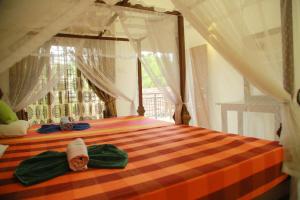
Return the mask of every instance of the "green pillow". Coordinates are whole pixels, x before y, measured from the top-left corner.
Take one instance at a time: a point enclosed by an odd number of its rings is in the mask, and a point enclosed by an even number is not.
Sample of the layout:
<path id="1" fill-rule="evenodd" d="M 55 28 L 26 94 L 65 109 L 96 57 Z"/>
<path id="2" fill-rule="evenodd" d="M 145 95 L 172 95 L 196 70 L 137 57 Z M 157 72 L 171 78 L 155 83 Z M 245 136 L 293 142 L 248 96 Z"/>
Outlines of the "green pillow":
<path id="1" fill-rule="evenodd" d="M 15 114 L 12 110 L 4 101 L 0 100 L 0 122 L 3 123 L 8 124 L 10 123 L 18 120 L 16 113 Z"/>

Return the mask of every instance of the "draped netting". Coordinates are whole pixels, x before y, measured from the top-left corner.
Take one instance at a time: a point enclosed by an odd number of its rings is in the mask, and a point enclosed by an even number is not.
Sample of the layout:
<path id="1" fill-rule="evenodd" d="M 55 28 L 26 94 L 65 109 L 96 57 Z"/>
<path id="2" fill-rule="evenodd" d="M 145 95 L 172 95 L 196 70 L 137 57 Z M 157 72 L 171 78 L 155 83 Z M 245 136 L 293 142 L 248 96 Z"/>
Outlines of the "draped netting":
<path id="1" fill-rule="evenodd" d="M 274 105 L 280 106 L 281 112 L 282 133 L 280 138 L 285 150 L 285 158 L 283 171 L 295 177 L 300 177 L 300 129 L 299 125 L 300 115 L 300 109 L 293 101 L 291 96 L 286 92 L 283 86 L 282 69 L 281 15 L 286 15 L 280 11 L 280 0 L 258 0 L 254 1 L 234 0 L 228 0 L 220 1 L 216 0 L 196 1 L 172 0 L 177 9 L 181 11 L 184 16 L 191 24 L 206 40 L 213 48 L 217 51 L 242 75 L 241 80 L 245 79 L 251 83 L 246 85 L 243 106 L 244 110 L 250 113 L 259 106 L 266 107 Z M 223 81 L 223 88 L 228 88 L 223 92 L 231 94 L 236 86 L 226 87 L 234 79 L 234 75 Z M 299 15 L 299 1 L 293 1 L 293 11 L 297 11 L 292 15 Z M 227 95 L 227 100 L 236 100 L 237 95 L 231 97 Z M 263 126 L 266 121 L 255 121 Z M 221 80 L 229 71 L 220 76 Z M 243 92 L 243 85 L 240 84 L 241 92 Z M 256 126 L 255 122 L 252 126 Z"/>
<path id="2" fill-rule="evenodd" d="M 9 69 L 9 85 L 10 89 L 9 96 L 9 102 L 15 112 L 19 111 L 34 102 L 45 96 L 52 88 L 56 86 L 60 78 L 61 74 L 62 66 L 59 64 L 54 64 L 54 58 L 50 56 L 50 51 L 51 45 L 49 41 L 41 47 L 31 55 L 24 58 L 18 62 Z"/>
<path id="3" fill-rule="evenodd" d="M 128 42 L 120 41 L 101 40 L 85 39 L 63 38 L 53 38 L 48 42 L 57 47 L 67 47 L 68 54 L 64 54 L 63 60 L 74 59 L 76 68 L 80 70 L 84 77 L 101 90 L 112 97 L 123 99 L 130 103 L 130 112 L 126 114 L 135 114 L 135 104 L 137 83 L 136 78 L 136 55 Z M 131 73 L 134 78 L 129 80 L 126 79 L 127 85 L 124 85 L 124 77 L 127 73 Z"/>
<path id="4" fill-rule="evenodd" d="M 201 46 L 194 47 L 187 51 L 186 52 L 186 57 L 187 63 L 186 67 L 187 75 L 187 88 L 186 86 L 187 94 L 187 105 L 191 114 L 192 119 L 190 123 L 193 125 L 197 125 L 203 127 L 212 128 L 210 121 L 209 99 L 208 98 L 208 84 L 209 86 L 208 79 L 209 81 L 208 74 L 208 63 L 207 48 L 205 44 Z M 216 121 L 213 118 L 212 121 Z"/>
<path id="5" fill-rule="evenodd" d="M 35 102 L 45 96 L 57 86 L 67 67 L 73 63 L 91 83 L 113 98 L 117 98 L 117 106 L 120 111 L 120 115 L 131 115 L 136 113 L 135 108 L 135 104 L 137 93 L 137 69 L 136 62 L 137 58 L 136 54 L 131 47 L 128 41 L 95 40 L 87 39 L 59 38 L 54 37 L 28 56 L 24 58 L 9 69 L 10 78 L 9 79 L 10 85 L 9 102 L 16 112 Z M 109 104 L 111 102 L 104 102 Z"/>
<path id="6" fill-rule="evenodd" d="M 0 6 L 0 13 L 2 13 L 2 17 L 0 19 L 0 25 L 1 29 L 0 34 L 0 73 L 1 73 L 42 45 L 54 35 L 61 30 L 69 26 L 76 18 L 87 10 L 94 2 L 94 0 L 71 0 L 65 1 L 55 0 L 51 1 L 29 0 L 26 1 L 11 0 L 7 1 L 1 1 Z"/>
<path id="7" fill-rule="evenodd" d="M 110 66 L 109 62 L 114 61 L 111 59 L 115 59 L 116 55 L 114 53 L 115 42 L 111 41 L 82 39 L 63 38 L 56 38 L 52 40 L 56 45 L 60 46 L 64 46 L 75 47 L 72 49 L 72 53 L 75 57 L 76 61 L 76 65 L 80 71 L 84 74 L 87 79 L 108 94 L 114 97 L 121 97 L 129 101 L 133 100 L 125 94 L 118 88 L 114 85 L 115 78 L 110 76 L 109 69 L 104 66 Z M 108 57 L 109 59 L 104 59 Z"/>
<path id="8" fill-rule="evenodd" d="M 40 19 L 40 29 L 36 30 L 30 38 L 24 29 L 24 33 L 27 39 L 17 44 L 22 47 L 11 52 L 4 52 L 2 61 L 0 55 L 0 71 L 3 72 L 10 67 L 15 62 L 31 54 L 31 52 L 56 33 L 70 34 L 89 35 L 96 36 L 100 34 L 105 34 L 105 36 L 122 37 L 128 37 L 132 46 L 134 47 L 135 53 L 140 59 L 146 72 L 159 89 L 163 92 L 166 97 L 176 105 L 175 114 L 175 119 L 176 123 L 181 123 L 181 108 L 183 104 L 180 94 L 178 55 L 177 16 L 162 14 L 115 6 L 110 5 L 115 1 L 109 1 L 110 6 L 100 3 L 92 3 L 88 1 L 84 3 L 82 1 L 76 2 L 71 1 L 62 5 L 59 11 L 69 8 L 68 12 L 60 15 L 65 17 L 61 22 L 57 20 L 51 24 L 51 20 Z M 68 40 L 66 37 L 61 39 L 66 43 L 71 42 L 76 51 L 76 65 L 80 70 L 91 82 L 111 96 L 124 98 L 133 105 L 133 93 L 129 95 L 124 94 L 124 85 L 125 81 L 121 84 L 119 79 L 115 79 L 119 84 L 123 86 L 123 90 L 115 86 L 98 68 L 100 64 L 103 53 L 100 49 L 104 47 L 98 43 L 90 40 Z M 7 11 L 7 15 L 15 15 L 17 9 L 24 9 L 28 18 L 32 18 L 36 16 L 28 12 L 25 4 L 18 4 L 14 9 Z M 10 50 L 9 45 L 14 45 L 18 42 L 16 38 L 8 38 L 11 43 L 6 46 L 1 45 L 1 48 Z M 158 75 L 152 68 L 150 63 L 154 63 L 158 69 Z M 112 55 L 106 54 L 107 57 L 120 59 L 120 55 Z M 43 10 L 44 6 L 37 3 L 36 10 Z M 126 61 L 124 65 L 136 66 Z M 50 14 L 52 11 L 52 6 L 48 5 Z M 39 25 L 32 23 L 33 29 Z M 57 29 L 50 29 L 53 24 Z M 136 86 L 130 83 L 130 87 L 134 88 Z M 77 9 L 70 9 L 73 5 Z M 61 14 L 55 13 L 55 17 Z M 12 29 L 7 31 L 13 33 Z M 7 23 L 5 19 L 2 23 Z M 124 79 L 125 76 L 119 75 Z M 47 18 L 48 15 L 42 15 Z M 83 45 L 90 46 L 87 48 Z M 140 45 L 140 49 L 136 48 Z M 43 34 L 47 31 L 47 34 Z"/>
<path id="9" fill-rule="evenodd" d="M 138 12 L 131 9 L 124 9 L 117 7 L 113 7 L 113 8 L 119 16 L 121 25 L 125 33 L 129 38 L 131 43 L 138 55 L 144 69 L 159 90 L 163 92 L 164 96 L 175 105 L 175 123 L 180 124 L 181 122 L 181 110 L 183 104 L 180 93 L 180 80 L 178 54 L 178 35 L 177 16 L 169 15 L 160 13 L 146 12 Z"/>

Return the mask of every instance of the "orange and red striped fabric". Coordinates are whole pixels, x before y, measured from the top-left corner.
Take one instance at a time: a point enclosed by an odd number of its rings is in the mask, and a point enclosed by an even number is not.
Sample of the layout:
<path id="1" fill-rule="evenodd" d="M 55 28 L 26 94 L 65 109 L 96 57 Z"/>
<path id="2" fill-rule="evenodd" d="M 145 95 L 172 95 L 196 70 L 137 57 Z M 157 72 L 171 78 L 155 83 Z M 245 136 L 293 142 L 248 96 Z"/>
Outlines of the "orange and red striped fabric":
<path id="1" fill-rule="evenodd" d="M 0 140 L 0 144 L 9 144 L 9 147 L 0 161 L 0 199 L 43 199 L 47 200 L 54 199 L 144 199 L 221 199 L 250 199 L 268 190 L 285 179 L 287 175 L 281 174 L 281 166 L 283 154 L 282 148 L 278 143 L 274 142 L 213 131 L 201 128 L 167 123 L 140 117 L 125 117 L 91 122 L 92 128 L 81 132 L 71 132 L 60 134 L 38 135 L 25 137 L 17 139 L 8 139 Z M 126 151 L 129 157 L 129 163 L 125 169 L 89 169 L 83 172 L 71 172 L 64 175 L 42 183 L 27 187 L 23 186 L 12 176 L 17 165 L 23 160 L 47 150 L 65 151 L 68 142 L 79 136 L 84 139 L 87 145 L 107 143 L 113 144 Z"/>

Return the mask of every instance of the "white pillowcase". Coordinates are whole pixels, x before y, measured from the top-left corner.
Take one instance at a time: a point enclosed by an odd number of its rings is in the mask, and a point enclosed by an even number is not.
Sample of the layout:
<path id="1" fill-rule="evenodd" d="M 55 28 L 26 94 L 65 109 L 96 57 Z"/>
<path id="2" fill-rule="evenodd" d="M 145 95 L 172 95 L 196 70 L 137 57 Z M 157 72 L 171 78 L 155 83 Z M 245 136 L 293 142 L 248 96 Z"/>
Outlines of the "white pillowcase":
<path id="1" fill-rule="evenodd" d="M 12 122 L 9 124 L 0 124 L 0 138 L 9 137 L 16 137 L 23 136 L 27 134 L 27 131 L 30 126 L 28 121 L 20 120 L 16 120 L 18 121 Z"/>
<path id="2" fill-rule="evenodd" d="M 4 153 L 8 146 L 9 145 L 1 145 L 0 143 L 0 159 L 2 157 Z"/>

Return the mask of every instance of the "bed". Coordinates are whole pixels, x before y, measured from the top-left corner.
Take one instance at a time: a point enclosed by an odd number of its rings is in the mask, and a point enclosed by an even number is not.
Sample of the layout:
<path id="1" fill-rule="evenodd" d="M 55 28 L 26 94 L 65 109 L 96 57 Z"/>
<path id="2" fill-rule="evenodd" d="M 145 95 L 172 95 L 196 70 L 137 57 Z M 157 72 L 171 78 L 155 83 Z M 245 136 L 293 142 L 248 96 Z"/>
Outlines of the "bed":
<path id="1" fill-rule="evenodd" d="M 280 171 L 283 157 L 283 148 L 275 142 L 214 131 L 202 128 L 183 125 L 176 125 L 139 116 L 130 116 L 94 121 L 90 121 L 91 128 L 85 131 L 56 133 L 44 135 L 36 133 L 37 125 L 30 128 L 28 135 L 21 138 L 1 139 L 0 144 L 9 144 L 9 147 L 0 161 L 0 199 L 82 199 L 86 200 L 91 199 L 181 199 L 251 199 L 260 196 L 286 180 L 287 176 Z M 83 172 L 71 172 L 64 175 L 42 183 L 27 187 L 23 186 L 12 176 L 17 165 L 23 160 L 47 150 L 65 151 L 67 143 L 78 137 L 83 138 L 87 145 L 107 143 L 113 144 L 126 151 L 129 157 L 129 163 L 125 169 L 89 169 Z"/>

